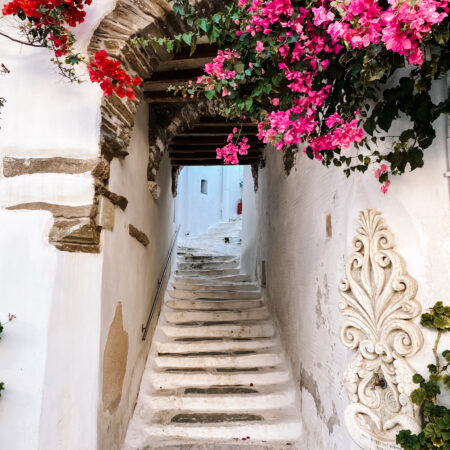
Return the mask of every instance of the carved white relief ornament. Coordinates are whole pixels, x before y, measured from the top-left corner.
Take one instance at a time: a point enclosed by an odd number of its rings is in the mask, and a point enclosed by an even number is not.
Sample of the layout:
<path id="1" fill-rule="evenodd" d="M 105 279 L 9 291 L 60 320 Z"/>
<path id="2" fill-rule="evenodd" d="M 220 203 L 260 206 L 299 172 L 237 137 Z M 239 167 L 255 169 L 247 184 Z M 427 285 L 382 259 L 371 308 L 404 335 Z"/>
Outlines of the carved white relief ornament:
<path id="1" fill-rule="evenodd" d="M 417 407 L 409 399 L 410 392 L 417 387 L 411 382 L 414 372 L 406 360 L 423 347 L 423 337 L 419 327 L 412 321 L 421 313 L 421 306 L 415 298 L 417 287 L 415 279 L 408 275 L 404 260 L 394 249 L 394 237 L 377 210 L 365 210 L 360 213 L 358 233 L 353 240 L 353 251 L 346 263 L 346 276 L 340 284 L 341 301 L 338 306 L 345 318 L 341 330 L 341 339 L 345 346 L 358 352 L 344 373 L 344 383 L 350 402 L 345 411 L 345 423 L 354 441 L 363 449 L 401 448 L 395 444 L 395 437 L 400 429 L 409 429 L 414 433 L 421 431 Z"/>

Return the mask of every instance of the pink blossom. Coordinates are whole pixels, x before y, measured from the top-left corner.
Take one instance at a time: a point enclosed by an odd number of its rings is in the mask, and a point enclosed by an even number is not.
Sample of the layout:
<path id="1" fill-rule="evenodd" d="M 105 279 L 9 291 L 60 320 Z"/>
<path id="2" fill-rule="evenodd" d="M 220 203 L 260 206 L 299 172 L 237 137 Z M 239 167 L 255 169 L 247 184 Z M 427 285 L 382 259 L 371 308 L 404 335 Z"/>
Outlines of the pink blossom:
<path id="1" fill-rule="evenodd" d="M 383 185 L 382 185 L 380 189 L 383 194 L 386 194 L 388 190 L 391 183 L 390 180 L 386 180 Z"/>
<path id="2" fill-rule="evenodd" d="M 388 168 L 386 164 L 381 164 L 379 168 L 375 171 L 375 176 L 377 179 L 380 178 L 381 174 L 387 172 L 388 170 Z"/>
<path id="3" fill-rule="evenodd" d="M 321 24 L 329 22 L 333 20 L 335 16 L 331 11 L 327 11 L 323 6 L 321 6 L 317 8 L 312 8 L 313 13 L 314 15 L 314 19 L 313 21 L 316 26 L 320 26 Z"/>
<path id="4" fill-rule="evenodd" d="M 328 128 L 330 128 L 334 127 L 335 124 L 338 123 L 340 124 L 344 122 L 343 118 L 337 113 L 334 113 L 334 114 L 328 117 L 325 121 L 326 124 Z"/>
<path id="5" fill-rule="evenodd" d="M 264 46 L 262 42 L 261 41 L 257 41 L 256 46 L 256 51 L 258 52 L 262 52 L 264 50 Z"/>

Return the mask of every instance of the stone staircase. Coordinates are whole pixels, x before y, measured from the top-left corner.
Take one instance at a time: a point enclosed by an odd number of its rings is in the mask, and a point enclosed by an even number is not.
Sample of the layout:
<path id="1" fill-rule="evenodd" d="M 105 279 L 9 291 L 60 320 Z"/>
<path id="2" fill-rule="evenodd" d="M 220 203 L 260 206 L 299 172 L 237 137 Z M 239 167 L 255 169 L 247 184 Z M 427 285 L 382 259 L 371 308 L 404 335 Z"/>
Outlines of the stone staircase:
<path id="1" fill-rule="evenodd" d="M 297 449 L 302 428 L 295 390 L 269 313 L 257 284 L 239 274 L 239 262 L 235 248 L 233 253 L 229 248 L 238 246 L 238 239 L 233 240 L 231 224 L 224 224 L 212 230 L 200 239 L 178 247 L 177 269 L 169 284 L 142 381 L 138 402 L 126 436 L 123 450 L 166 449 L 237 449 L 243 447 L 255 449 Z M 231 234 L 226 245 L 223 238 Z"/>

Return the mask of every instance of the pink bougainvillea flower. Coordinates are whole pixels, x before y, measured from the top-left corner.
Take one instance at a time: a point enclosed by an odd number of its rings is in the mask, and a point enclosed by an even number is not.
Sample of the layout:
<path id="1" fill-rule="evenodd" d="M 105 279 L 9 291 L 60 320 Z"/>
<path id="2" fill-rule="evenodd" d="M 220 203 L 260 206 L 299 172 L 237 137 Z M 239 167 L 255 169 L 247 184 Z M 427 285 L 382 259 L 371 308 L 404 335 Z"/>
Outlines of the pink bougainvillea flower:
<path id="1" fill-rule="evenodd" d="M 388 191 L 389 187 L 391 183 L 390 180 L 386 180 L 383 184 L 380 189 L 383 194 L 386 194 Z"/>

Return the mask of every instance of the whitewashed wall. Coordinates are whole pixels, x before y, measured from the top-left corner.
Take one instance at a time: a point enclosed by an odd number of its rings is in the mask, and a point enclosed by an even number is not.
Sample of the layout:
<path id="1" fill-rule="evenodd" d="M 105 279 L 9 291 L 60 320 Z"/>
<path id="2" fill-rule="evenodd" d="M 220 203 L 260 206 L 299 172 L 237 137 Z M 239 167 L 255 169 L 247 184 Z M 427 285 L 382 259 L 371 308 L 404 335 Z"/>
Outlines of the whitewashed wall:
<path id="1" fill-rule="evenodd" d="M 426 151 L 424 168 L 394 179 L 387 195 L 383 195 L 373 174 L 357 175 L 347 180 L 338 168 L 327 169 L 300 154 L 295 168 L 288 177 L 283 170 L 281 153 L 268 148 L 266 168 L 260 171 L 257 199 L 260 227 L 256 238 L 259 243 L 258 266 L 266 260 L 267 286 L 265 292 L 278 321 L 284 343 L 293 368 L 294 377 L 301 391 L 301 404 L 305 435 L 304 448 L 310 450 L 349 450 L 358 448 L 352 441 L 345 427 L 343 413 L 348 401 L 342 382 L 343 372 L 353 356 L 341 343 L 338 334 L 342 317 L 338 310 L 339 295 L 338 284 L 343 277 L 345 260 L 351 251 L 351 242 L 356 230 L 359 211 L 368 208 L 380 210 L 397 239 L 397 250 L 406 260 L 408 271 L 419 283 L 417 298 L 425 309 L 440 299 L 450 305 L 449 283 L 450 279 L 450 213 L 447 179 L 442 175 L 446 170 L 445 152 L 446 122 L 443 117 L 435 123 L 438 136 L 432 148 Z M 432 361 L 432 345 L 434 334 L 424 329 L 425 348 L 410 361 L 415 369 L 426 373 L 426 365 Z M 326 233 L 326 217 L 331 214 L 332 234 L 328 237 Z M 448 335 L 442 343 L 443 348 L 450 345 Z"/>
<path id="2" fill-rule="evenodd" d="M 221 221 L 225 222 L 237 217 L 237 204 L 242 197 L 242 190 L 240 184 L 243 179 L 243 166 L 191 166 L 183 168 L 179 176 L 178 185 L 178 194 L 176 200 L 176 221 L 181 224 L 180 235 L 197 235 L 205 232 L 212 226 Z M 201 193 L 201 180 L 207 180 L 207 194 Z"/>
<path id="3" fill-rule="evenodd" d="M 6 389 L 0 400 L 0 440 L 2 448 L 18 450 L 42 449 L 50 450 L 63 448 L 67 450 L 94 449 L 97 444 L 97 390 L 98 384 L 102 255 L 60 252 L 48 243 L 48 234 L 53 221 L 52 215 L 45 211 L 8 211 L 0 208 L 0 286 L 0 320 L 5 320 L 8 312 L 16 315 L 17 319 L 7 326 L 0 342 L 0 381 L 4 381 Z M 8 100 L 0 115 L 0 157 L 60 157 L 90 158 L 98 154 L 101 90 L 89 82 L 71 85 L 63 80 L 49 60 L 51 52 L 19 45 L 0 37 L 0 61 L 11 70 L 11 74 L 0 77 L 0 95 Z M 92 202 L 93 193 L 92 178 L 84 175 L 48 174 L 23 175 L 6 179 L 0 166 L 0 207 L 31 201 L 38 201 L 75 206 Z M 113 0 L 100 0 L 88 9 L 87 21 L 77 30 L 81 51 L 85 51 L 93 31 L 101 19 L 115 5 Z M 15 24 L 4 18 L 0 25 L 1 31 L 14 35 Z"/>
<path id="4" fill-rule="evenodd" d="M 118 302 L 122 302 L 123 320 L 123 327 L 128 336 L 128 349 L 127 366 L 120 403 L 116 411 L 112 414 L 105 410 L 105 405 L 99 404 L 99 449 L 112 450 L 120 448 L 129 420 L 133 411 L 151 339 L 151 334 L 143 343 L 141 327 L 147 319 L 172 236 L 173 199 L 171 189 L 170 163 L 166 153 L 163 159 L 157 177 L 157 182 L 161 189 L 160 199 L 154 200 L 147 187 L 148 137 L 148 106 L 144 104 L 139 107 L 135 120 L 135 125 L 128 150 L 130 154 L 124 161 L 114 160 L 111 169 L 110 188 L 115 192 L 119 192 L 127 198 L 129 202 L 125 211 L 116 210 L 114 232 L 104 231 L 102 291 L 101 333 L 100 352 L 103 355 L 110 325 L 113 319 Z M 146 234 L 151 242 L 145 247 L 135 239 L 129 235 L 128 228 L 130 223 Z M 101 366 L 100 374 L 104 373 Z"/>

